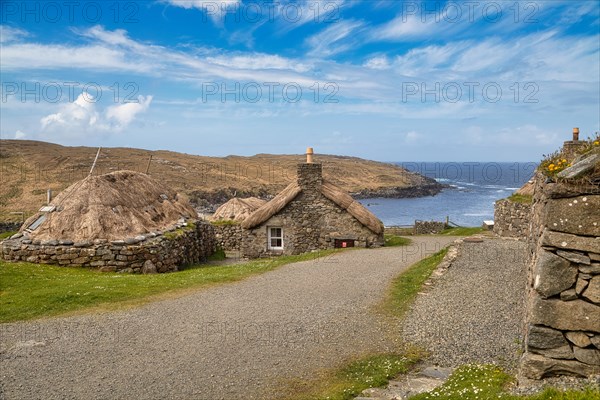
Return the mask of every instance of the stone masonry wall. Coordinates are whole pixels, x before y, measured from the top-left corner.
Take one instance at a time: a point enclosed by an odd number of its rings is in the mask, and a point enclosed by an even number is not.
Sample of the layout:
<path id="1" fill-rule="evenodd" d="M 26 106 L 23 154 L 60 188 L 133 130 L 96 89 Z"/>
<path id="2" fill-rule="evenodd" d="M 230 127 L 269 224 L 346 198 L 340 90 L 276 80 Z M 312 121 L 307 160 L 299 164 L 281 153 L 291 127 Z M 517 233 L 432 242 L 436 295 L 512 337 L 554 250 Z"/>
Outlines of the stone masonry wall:
<path id="1" fill-rule="evenodd" d="M 242 234 L 242 230 L 241 225 L 237 224 L 233 225 L 213 225 L 215 233 L 216 246 L 225 251 L 239 251 L 241 248 Z"/>
<path id="2" fill-rule="evenodd" d="M 500 236 L 506 237 L 523 238 L 527 238 L 529 234 L 529 230 L 531 209 L 531 204 L 514 202 L 508 199 L 497 200 L 495 204 L 494 221 L 494 232 Z"/>
<path id="3" fill-rule="evenodd" d="M 194 224 L 183 224 L 166 233 L 158 232 L 127 239 L 109 242 L 101 239 L 90 242 L 73 243 L 72 241 L 33 241 L 25 235 L 16 235 L 2 243 L 1 255 L 4 260 L 18 262 L 18 261 L 76 267 L 91 267 L 107 272 L 117 271 L 143 273 L 166 272 L 177 271 L 179 266 L 205 261 L 215 250 L 214 228 L 209 224 L 198 222 Z"/>
<path id="4" fill-rule="evenodd" d="M 20 229 L 21 225 L 20 223 L 12 222 L 0 222 L 0 233 L 8 232 L 17 231 Z"/>
<path id="5" fill-rule="evenodd" d="M 242 244 L 242 254 L 246 257 L 253 258 L 276 254 L 299 254 L 319 249 L 333 248 L 335 238 L 354 239 L 356 247 L 371 247 L 383 245 L 383 233 L 379 235 L 375 234 L 348 213 L 333 202 L 321 194 L 320 187 L 322 183 L 321 164 L 299 164 L 298 169 L 298 183 L 304 190 L 278 213 L 265 222 L 255 228 L 243 231 Z M 283 234 L 284 250 L 279 252 L 268 251 L 267 242 L 267 228 L 272 226 L 283 227 Z"/>
<path id="6" fill-rule="evenodd" d="M 536 186 L 531 217 L 531 233 L 529 238 L 530 256 L 528 286 L 528 303 L 525 338 L 526 351 L 521 360 L 521 374 L 527 378 L 538 379 L 554 375 L 568 374 L 586 376 L 600 373 L 600 212 L 600 187 L 573 187 L 566 184 L 547 183 L 539 176 Z"/>
<path id="7" fill-rule="evenodd" d="M 447 226 L 445 222 L 433 221 L 424 221 L 416 220 L 414 227 L 414 234 L 418 235 L 421 234 L 436 234 L 442 232 Z"/>

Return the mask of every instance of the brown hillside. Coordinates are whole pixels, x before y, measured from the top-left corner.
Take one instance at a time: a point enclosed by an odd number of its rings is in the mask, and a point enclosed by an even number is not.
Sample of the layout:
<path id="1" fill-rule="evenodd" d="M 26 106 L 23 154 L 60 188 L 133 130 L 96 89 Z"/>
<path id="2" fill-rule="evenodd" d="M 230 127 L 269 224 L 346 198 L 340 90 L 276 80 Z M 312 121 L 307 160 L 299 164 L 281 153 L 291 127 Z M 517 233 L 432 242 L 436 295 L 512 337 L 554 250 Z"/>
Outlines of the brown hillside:
<path id="1" fill-rule="evenodd" d="M 177 192 L 187 194 L 192 202 L 201 206 L 212 206 L 220 204 L 235 196 L 268 198 L 284 188 L 295 178 L 297 163 L 305 159 L 303 155 L 275 155 L 261 154 L 250 157 L 230 156 L 222 158 L 191 155 L 167 151 L 152 151 L 129 148 L 103 148 L 94 172 L 94 176 L 119 170 L 145 171 L 151 155 L 149 174 Z M 52 188 L 54 195 L 87 176 L 98 149 L 89 147 L 67 147 L 45 142 L 18 140 L 0 140 L 0 220 L 15 219 L 11 212 L 25 211 L 27 215 L 34 214 L 46 201 L 46 190 Z M 409 197 L 435 194 L 441 188 L 433 181 L 393 165 L 351 157 L 315 154 L 315 161 L 323 164 L 324 178 L 359 197 L 380 195 L 384 197 Z"/>

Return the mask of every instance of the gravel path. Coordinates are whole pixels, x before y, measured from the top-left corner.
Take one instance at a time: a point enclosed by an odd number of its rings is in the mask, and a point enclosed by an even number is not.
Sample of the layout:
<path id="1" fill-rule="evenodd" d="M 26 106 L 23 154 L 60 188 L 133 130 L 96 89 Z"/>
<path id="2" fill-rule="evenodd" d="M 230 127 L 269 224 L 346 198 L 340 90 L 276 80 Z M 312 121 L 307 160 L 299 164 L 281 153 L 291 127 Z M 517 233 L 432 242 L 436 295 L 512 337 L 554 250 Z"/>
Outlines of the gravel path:
<path id="1" fill-rule="evenodd" d="M 522 338 L 522 324 L 525 308 L 526 268 L 525 264 L 526 252 L 525 244 L 519 241 L 490 238 L 481 243 L 464 243 L 460 246 L 459 255 L 447 272 L 435 282 L 433 287 L 418 297 L 405 320 L 402 336 L 409 342 L 421 345 L 431 352 L 430 363 L 444 367 L 455 367 L 465 363 L 496 363 L 512 371 L 517 366 Z"/>
<path id="2" fill-rule="evenodd" d="M 211 287 L 183 297 L 153 303 L 132 310 L 0 325 L 0 399 L 211 399 L 276 399 L 290 379 L 312 378 L 319 369 L 332 367 L 362 353 L 393 348 L 396 343 L 389 335 L 388 324 L 371 309 L 382 297 L 391 280 L 408 266 L 453 241 L 453 237 L 416 237 L 413 245 L 406 247 L 348 251 L 331 257 L 288 265 L 237 283 Z"/>

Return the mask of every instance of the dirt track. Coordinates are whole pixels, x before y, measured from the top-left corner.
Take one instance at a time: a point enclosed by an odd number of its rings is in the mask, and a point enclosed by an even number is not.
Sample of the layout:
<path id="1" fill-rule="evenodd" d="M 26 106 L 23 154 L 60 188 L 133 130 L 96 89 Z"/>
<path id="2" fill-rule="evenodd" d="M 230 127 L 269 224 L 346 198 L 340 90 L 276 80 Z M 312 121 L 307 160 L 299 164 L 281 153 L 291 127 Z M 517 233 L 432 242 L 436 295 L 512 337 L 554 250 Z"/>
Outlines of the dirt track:
<path id="1" fill-rule="evenodd" d="M 224 399 L 265 399 L 278 397 L 290 379 L 312 378 L 317 370 L 336 366 L 362 353 L 393 348 L 395 344 L 388 334 L 389 326 L 372 309 L 382 298 L 391 280 L 408 266 L 451 242 L 452 237 L 416 237 L 412 246 L 404 247 L 349 251 L 327 258 L 288 265 L 271 272 L 236 283 L 218 286 L 176 299 L 161 301 L 127 311 L 0 325 L 0 365 L 1 391 L 6 399 Z"/>

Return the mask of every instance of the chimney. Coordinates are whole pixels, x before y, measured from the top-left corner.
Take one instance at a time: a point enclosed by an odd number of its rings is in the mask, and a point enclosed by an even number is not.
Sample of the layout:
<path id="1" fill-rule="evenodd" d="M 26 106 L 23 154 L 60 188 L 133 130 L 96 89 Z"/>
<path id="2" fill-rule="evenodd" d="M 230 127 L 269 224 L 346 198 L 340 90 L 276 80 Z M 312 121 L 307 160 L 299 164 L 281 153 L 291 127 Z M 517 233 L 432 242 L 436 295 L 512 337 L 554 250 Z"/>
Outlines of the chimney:
<path id="1" fill-rule="evenodd" d="M 579 150 L 585 145 L 585 141 L 579 141 L 579 128 L 574 126 L 572 136 L 572 140 L 565 141 L 562 149 L 562 154 L 567 160 L 572 161 L 577 155 Z"/>
<path id="2" fill-rule="evenodd" d="M 313 162 L 313 153 L 314 155 L 313 148 L 311 147 L 307 147 L 306 154 L 306 163 L 308 164 L 312 164 Z"/>
<path id="3" fill-rule="evenodd" d="M 314 162 L 313 158 L 314 152 L 312 147 L 308 147 L 306 151 L 306 163 L 302 163 L 298 164 L 297 173 L 297 183 L 301 188 L 311 190 L 320 190 L 320 186 L 322 185 L 322 164 Z"/>
<path id="4" fill-rule="evenodd" d="M 47 203 L 49 206 L 52 200 L 52 191 L 53 190 L 49 189 L 47 191 Z"/>

